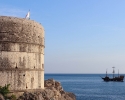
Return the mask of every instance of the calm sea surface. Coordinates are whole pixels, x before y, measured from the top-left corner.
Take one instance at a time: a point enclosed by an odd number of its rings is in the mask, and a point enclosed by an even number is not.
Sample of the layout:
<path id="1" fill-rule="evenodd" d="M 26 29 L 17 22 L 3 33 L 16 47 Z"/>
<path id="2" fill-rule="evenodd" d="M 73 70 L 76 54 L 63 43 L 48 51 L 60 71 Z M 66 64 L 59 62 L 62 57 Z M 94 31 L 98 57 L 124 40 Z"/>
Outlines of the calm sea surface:
<path id="1" fill-rule="evenodd" d="M 77 100 L 125 100 L 125 82 L 104 82 L 101 78 L 100 76 L 105 77 L 105 74 L 45 74 L 45 79 L 49 79 L 52 78 L 60 82 L 61 82 L 62 85 L 64 90 L 68 92 L 73 92 L 76 96 Z M 113 76 L 111 75 L 110 75 L 111 77 Z"/>

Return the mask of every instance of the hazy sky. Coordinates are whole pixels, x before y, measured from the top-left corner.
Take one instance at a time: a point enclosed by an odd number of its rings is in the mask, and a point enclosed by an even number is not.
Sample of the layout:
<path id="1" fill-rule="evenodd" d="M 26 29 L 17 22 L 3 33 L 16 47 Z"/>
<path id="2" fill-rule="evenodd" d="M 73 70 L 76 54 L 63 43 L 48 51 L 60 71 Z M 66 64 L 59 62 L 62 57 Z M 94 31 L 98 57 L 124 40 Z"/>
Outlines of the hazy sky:
<path id="1" fill-rule="evenodd" d="M 31 20 L 35 20 L 43 25 L 45 32 L 45 73 L 105 73 L 105 70 L 108 69 L 108 73 L 112 73 L 112 67 L 115 66 L 116 73 L 119 68 L 120 73 L 125 73 L 125 0 L 0 0 L 0 15 L 3 15 L 19 17 L 25 17 L 30 8 Z"/>

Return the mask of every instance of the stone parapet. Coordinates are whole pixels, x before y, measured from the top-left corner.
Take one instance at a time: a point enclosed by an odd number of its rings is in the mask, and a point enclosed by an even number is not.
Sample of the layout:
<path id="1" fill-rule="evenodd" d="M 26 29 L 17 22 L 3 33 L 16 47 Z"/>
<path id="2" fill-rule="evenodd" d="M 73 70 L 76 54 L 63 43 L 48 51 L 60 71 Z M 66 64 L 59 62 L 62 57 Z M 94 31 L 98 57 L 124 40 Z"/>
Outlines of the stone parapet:
<path id="1" fill-rule="evenodd" d="M 40 26 L 42 25 L 32 20 L 24 19 L 25 18 L 10 17 L 4 16 L 0 16 L 0 41 L 18 42 L 23 43 L 21 42 L 29 43 L 33 43 L 41 45 L 44 45 L 44 30 L 42 26 Z"/>

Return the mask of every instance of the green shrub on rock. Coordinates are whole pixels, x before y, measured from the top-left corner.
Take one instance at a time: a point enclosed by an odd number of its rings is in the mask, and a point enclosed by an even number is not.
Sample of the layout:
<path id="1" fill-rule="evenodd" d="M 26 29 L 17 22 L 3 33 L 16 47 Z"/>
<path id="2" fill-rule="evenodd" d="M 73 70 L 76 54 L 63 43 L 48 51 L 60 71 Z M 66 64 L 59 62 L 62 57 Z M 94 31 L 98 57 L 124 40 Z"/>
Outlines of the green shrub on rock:
<path id="1" fill-rule="evenodd" d="M 16 96 L 14 95 L 8 96 L 7 94 L 11 93 L 10 92 L 9 88 L 10 84 L 6 84 L 8 85 L 4 84 L 6 85 L 2 87 L 1 85 L 0 88 L 0 94 L 2 94 L 5 99 L 14 100 L 16 100 Z"/>
<path id="2" fill-rule="evenodd" d="M 5 97 L 3 98 L 7 98 L 7 94 L 10 92 L 9 89 L 10 84 L 6 84 L 8 85 L 4 84 L 6 85 L 2 87 L 1 85 L 0 88 L 0 93 Z"/>

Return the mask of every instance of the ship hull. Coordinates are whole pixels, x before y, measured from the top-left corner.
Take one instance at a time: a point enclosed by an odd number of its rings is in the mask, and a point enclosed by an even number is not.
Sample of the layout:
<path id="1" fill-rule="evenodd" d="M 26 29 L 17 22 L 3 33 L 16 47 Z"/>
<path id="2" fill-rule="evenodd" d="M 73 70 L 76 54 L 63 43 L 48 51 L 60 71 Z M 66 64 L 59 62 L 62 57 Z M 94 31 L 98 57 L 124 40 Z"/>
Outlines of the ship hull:
<path id="1" fill-rule="evenodd" d="M 111 78 L 107 77 L 102 78 L 103 80 L 109 82 L 107 81 L 112 81 L 123 82 L 124 78 L 124 76 L 120 76 L 120 77 Z"/>

